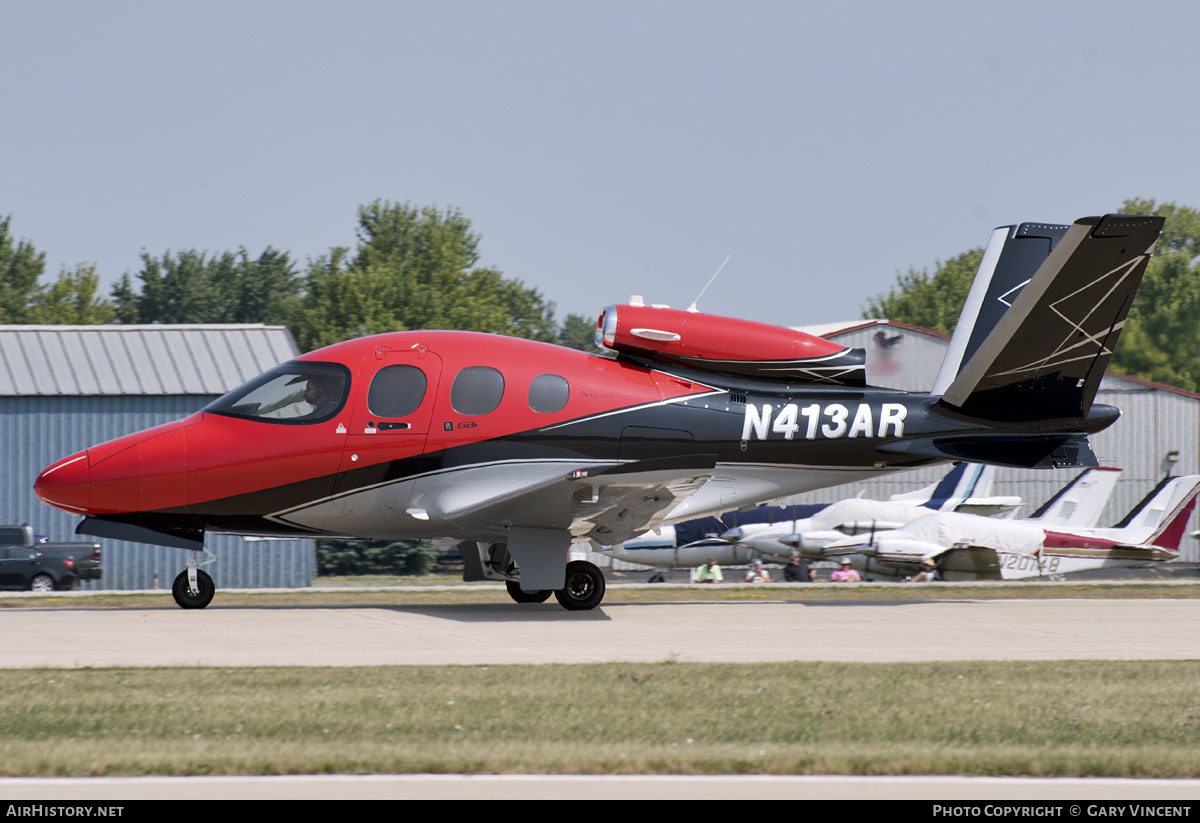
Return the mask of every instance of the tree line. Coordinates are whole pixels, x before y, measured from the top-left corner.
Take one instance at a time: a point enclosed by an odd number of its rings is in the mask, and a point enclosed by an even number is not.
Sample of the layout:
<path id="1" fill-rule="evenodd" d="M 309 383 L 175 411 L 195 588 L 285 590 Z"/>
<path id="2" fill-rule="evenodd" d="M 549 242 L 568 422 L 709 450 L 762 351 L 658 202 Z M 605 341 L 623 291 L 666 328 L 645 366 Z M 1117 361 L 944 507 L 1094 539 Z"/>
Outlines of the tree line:
<path id="1" fill-rule="evenodd" d="M 570 313 L 560 325 L 554 318 L 554 306 L 540 292 L 479 263 L 479 238 L 461 211 L 378 200 L 359 208 L 355 242 L 298 266 L 289 253 L 269 247 L 255 256 L 245 249 L 212 253 L 196 250 L 142 254 L 140 271 L 123 275 L 105 296 L 94 265 L 63 269 L 55 280 L 44 283 L 45 254 L 11 232 L 11 217 L 0 218 L 0 311 L 6 323 L 58 324 L 137 323 L 261 323 L 287 325 L 303 351 L 357 336 L 389 331 L 441 328 L 498 333 L 592 350 L 593 320 Z M 1123 213 L 1164 216 L 1167 222 L 1114 354 L 1113 367 L 1121 372 L 1200 392 L 1200 252 L 1200 212 L 1188 207 L 1133 198 L 1121 204 Z M 888 293 L 869 298 L 864 318 L 884 318 L 951 333 L 984 251 L 977 247 L 935 264 L 933 271 L 908 267 Z"/>
<path id="2" fill-rule="evenodd" d="M 554 305 L 539 292 L 493 268 L 479 266 L 479 238 L 462 212 L 378 200 L 359 208 L 356 244 L 334 249 L 301 267 L 288 252 L 269 247 L 255 256 L 246 249 L 212 253 L 193 249 L 153 255 L 143 251 L 139 272 L 124 274 L 105 296 L 94 266 L 65 267 L 53 281 L 43 282 L 45 255 L 26 240 L 16 240 L 9 217 L 0 218 L 0 310 L 6 324 L 262 323 L 288 326 L 303 352 L 349 338 L 381 332 L 437 328 L 499 333 L 589 350 L 594 321 L 569 313 L 560 326 L 554 318 Z"/>
<path id="3" fill-rule="evenodd" d="M 1200 391 L 1200 247 L 1200 211 L 1173 203 L 1160 203 L 1147 199 L 1128 199 L 1119 210 L 1124 214 L 1164 216 L 1165 226 L 1120 336 L 1112 362 L 1115 371 L 1195 392 Z M 936 264 L 933 270 L 912 268 L 898 275 L 890 292 L 869 299 L 863 318 L 885 318 L 948 333 L 952 332 L 983 254 L 983 248 L 975 248 Z"/>

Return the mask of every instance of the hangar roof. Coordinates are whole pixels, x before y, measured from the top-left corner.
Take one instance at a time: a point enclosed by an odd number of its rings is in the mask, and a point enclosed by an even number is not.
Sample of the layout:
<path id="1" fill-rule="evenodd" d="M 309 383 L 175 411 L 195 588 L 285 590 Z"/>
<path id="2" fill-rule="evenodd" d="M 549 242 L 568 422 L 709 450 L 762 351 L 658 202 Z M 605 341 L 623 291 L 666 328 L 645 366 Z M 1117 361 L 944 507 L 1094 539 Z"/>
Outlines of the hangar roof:
<path id="1" fill-rule="evenodd" d="M 790 327 L 793 329 L 817 336 L 829 338 L 875 326 L 884 326 L 900 328 L 949 341 L 949 335 L 926 328 L 905 323 L 883 319 L 857 319 L 859 320 L 840 321 L 818 324 L 813 324 Z"/>
<path id="2" fill-rule="evenodd" d="M 0 396 L 153 395 L 220 395 L 299 353 L 287 327 L 258 324 L 168 325 L 0 326 Z"/>

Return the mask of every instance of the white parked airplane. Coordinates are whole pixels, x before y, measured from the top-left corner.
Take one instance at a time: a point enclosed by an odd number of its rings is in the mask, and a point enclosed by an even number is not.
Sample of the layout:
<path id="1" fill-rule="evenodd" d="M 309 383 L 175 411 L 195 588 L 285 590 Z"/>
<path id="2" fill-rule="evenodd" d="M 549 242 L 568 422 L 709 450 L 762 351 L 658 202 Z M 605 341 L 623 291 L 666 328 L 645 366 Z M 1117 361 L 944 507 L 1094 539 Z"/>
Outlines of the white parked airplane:
<path id="1" fill-rule="evenodd" d="M 933 560 L 941 576 L 946 580 L 1015 579 L 1054 575 L 1104 568 L 1142 565 L 1174 559 L 1200 490 L 1200 475 L 1165 479 L 1113 528 L 1049 527 L 1037 520 L 1000 520 L 949 512 L 929 514 L 892 531 L 842 539 L 825 547 L 824 556 L 831 559 L 848 558 L 858 569 L 880 576 L 906 576 L 919 570 L 923 561 Z"/>
<path id="2" fill-rule="evenodd" d="M 986 517 L 1001 513 L 1014 514 L 1020 497 L 933 498 L 918 506 L 898 501 L 912 499 L 912 495 L 893 496 L 888 502 L 853 499 L 839 501 L 805 520 L 757 526 L 752 525 L 728 530 L 721 536 L 772 558 L 787 559 L 794 550 L 809 560 L 826 559 L 824 548 L 849 536 L 878 533 L 896 529 L 933 511 L 962 513 Z M 1090 527 L 1095 525 L 1115 487 L 1122 470 L 1105 467 L 1085 470 L 1035 512 L 1030 518 L 1045 525 Z M 990 472 L 985 469 L 974 492 L 987 495 L 991 489 Z"/>
<path id="3" fill-rule="evenodd" d="M 941 481 L 913 492 L 893 496 L 889 502 L 852 498 L 829 504 L 759 507 L 754 510 L 664 526 L 609 549 L 613 556 L 624 560 L 664 568 L 696 567 L 711 557 L 721 565 L 737 565 L 760 559 L 787 561 L 794 549 L 777 538 L 796 534 L 797 525 L 821 529 L 822 544 L 874 529 L 894 528 L 932 511 L 968 511 L 989 514 L 1013 510 L 1021 504 L 1020 497 L 990 497 L 996 467 L 962 463 L 955 465 Z"/>

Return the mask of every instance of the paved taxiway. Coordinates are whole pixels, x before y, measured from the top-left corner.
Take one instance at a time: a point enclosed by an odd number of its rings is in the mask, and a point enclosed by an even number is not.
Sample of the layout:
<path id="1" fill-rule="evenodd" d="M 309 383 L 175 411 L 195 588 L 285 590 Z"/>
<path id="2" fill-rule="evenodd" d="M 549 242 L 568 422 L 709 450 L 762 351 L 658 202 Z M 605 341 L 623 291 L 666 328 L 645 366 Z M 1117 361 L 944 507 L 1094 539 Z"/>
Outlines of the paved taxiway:
<path id="1" fill-rule="evenodd" d="M 167 607 L 148 609 L 8 609 L 0 611 L 1 667 L 334 665 L 564 663 L 661 660 L 735 662 L 802 660 L 864 661 L 1108 659 L 1194 659 L 1200 657 L 1200 600 L 1008 600 L 1004 601 L 612 604 L 590 612 L 566 612 L 555 604 L 363 607 L 213 607 L 198 612 Z"/>

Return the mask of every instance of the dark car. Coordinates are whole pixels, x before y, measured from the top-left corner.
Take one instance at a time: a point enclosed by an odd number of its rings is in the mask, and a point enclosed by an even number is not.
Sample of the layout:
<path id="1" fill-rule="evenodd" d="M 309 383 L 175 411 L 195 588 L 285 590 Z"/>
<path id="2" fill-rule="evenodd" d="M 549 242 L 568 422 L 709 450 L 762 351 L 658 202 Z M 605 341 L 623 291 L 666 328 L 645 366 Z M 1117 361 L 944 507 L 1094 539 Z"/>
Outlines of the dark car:
<path id="1" fill-rule="evenodd" d="M 72 588 L 77 579 L 74 560 L 57 557 L 32 547 L 16 546 L 0 547 L 0 588 L 29 590 L 45 592 Z"/>
<path id="2" fill-rule="evenodd" d="M 62 561 L 66 569 L 71 570 L 76 580 L 98 580 L 102 578 L 101 559 L 101 547 L 99 543 L 79 541 L 67 542 L 49 542 L 45 536 L 34 534 L 31 527 L 27 524 L 20 526 L 0 526 L 0 556 L 6 548 L 21 548 L 32 549 Z M 0 583 L 0 588 L 7 588 L 12 586 Z M 13 557 L 23 557 L 25 553 L 19 553 Z M 50 574 L 54 579 L 58 579 L 58 575 Z"/>
<path id="3" fill-rule="evenodd" d="M 99 544 L 85 543 L 52 543 L 34 544 L 33 548 L 51 557 L 57 558 L 65 562 L 69 568 L 73 568 L 76 578 L 81 581 L 88 580 L 98 580 L 102 578 L 101 561 L 101 550 Z"/>

